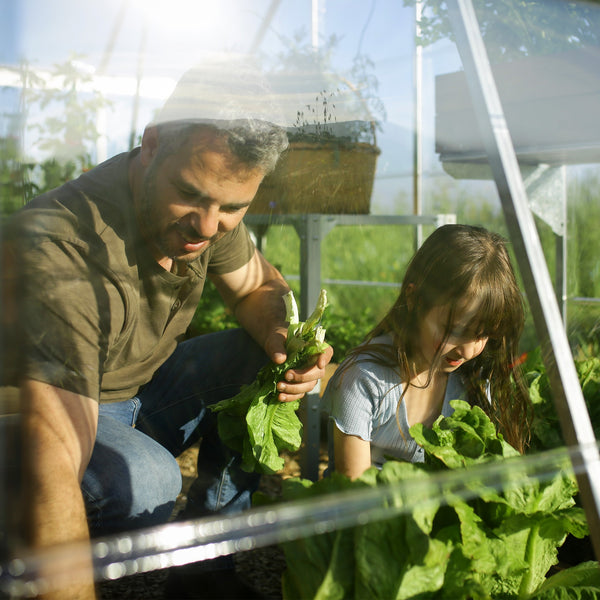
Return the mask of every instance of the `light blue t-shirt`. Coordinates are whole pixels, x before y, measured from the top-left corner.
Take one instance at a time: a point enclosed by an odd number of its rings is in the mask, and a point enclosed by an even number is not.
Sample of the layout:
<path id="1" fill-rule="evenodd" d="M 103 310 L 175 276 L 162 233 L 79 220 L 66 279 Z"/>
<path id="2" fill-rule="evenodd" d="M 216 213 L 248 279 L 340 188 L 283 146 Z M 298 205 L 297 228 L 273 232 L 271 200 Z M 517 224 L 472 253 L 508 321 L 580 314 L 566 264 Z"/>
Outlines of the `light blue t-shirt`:
<path id="1" fill-rule="evenodd" d="M 338 368 L 328 383 L 322 399 L 321 407 L 329 416 L 330 427 L 329 444 L 329 470 L 334 470 L 334 456 L 331 429 L 332 421 L 343 433 L 357 436 L 371 444 L 371 465 L 381 466 L 385 461 L 385 457 L 389 456 L 409 462 L 422 462 L 424 458 L 423 450 L 410 435 L 405 403 L 400 401 L 402 390 L 401 381 L 397 371 L 374 362 L 370 355 L 362 354 L 346 368 Z M 448 417 L 453 411 L 449 401 L 457 399 L 465 399 L 465 390 L 460 376 L 456 371 L 449 375 L 441 414 Z M 373 343 L 391 345 L 391 336 L 387 335 L 373 339 Z"/>

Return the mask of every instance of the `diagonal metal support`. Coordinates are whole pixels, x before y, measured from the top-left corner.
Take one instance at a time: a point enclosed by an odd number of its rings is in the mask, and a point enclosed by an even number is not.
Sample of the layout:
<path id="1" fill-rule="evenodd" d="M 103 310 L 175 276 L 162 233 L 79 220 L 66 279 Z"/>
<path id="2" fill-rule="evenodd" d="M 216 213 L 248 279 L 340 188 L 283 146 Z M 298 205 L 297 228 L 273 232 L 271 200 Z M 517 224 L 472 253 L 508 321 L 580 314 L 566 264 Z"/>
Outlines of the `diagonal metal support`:
<path id="1" fill-rule="evenodd" d="M 534 221 L 529 207 L 525 188 L 476 16 L 471 0 L 448 0 L 447 4 L 479 128 L 498 191 L 533 316 L 564 437 L 566 444 L 580 450 L 572 459 L 596 557 L 600 559 L 600 458 L 596 441 L 575 368 L 569 345 Z"/>

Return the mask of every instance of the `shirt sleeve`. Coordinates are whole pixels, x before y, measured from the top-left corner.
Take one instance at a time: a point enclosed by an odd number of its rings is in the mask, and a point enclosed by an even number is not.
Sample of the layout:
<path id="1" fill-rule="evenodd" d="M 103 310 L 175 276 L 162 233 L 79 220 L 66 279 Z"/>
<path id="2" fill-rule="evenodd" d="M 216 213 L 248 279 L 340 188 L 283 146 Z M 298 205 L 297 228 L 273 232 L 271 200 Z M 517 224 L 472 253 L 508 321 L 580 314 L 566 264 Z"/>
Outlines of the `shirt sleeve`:
<path id="1" fill-rule="evenodd" d="M 337 369 L 327 386 L 322 399 L 322 409 L 329 414 L 339 429 L 345 434 L 357 436 L 366 441 L 372 441 L 373 425 L 376 419 L 382 395 L 378 381 L 370 368 L 374 366 L 372 363 L 360 361 L 351 363 L 347 368 L 343 366 Z"/>
<path id="2" fill-rule="evenodd" d="M 98 400 L 100 394 L 101 376 L 111 337 L 122 328 L 124 320 L 123 302 L 118 291 L 97 262 L 90 258 L 85 248 L 65 241 L 55 241 L 46 239 L 34 244 L 22 254 L 18 316 L 20 365 L 19 376 L 38 380 Z"/>
<path id="3" fill-rule="evenodd" d="M 255 250 L 255 246 L 244 223 L 240 222 L 238 226 L 230 232 L 226 233 L 223 237 L 214 244 L 208 266 L 208 273 L 219 274 L 228 273 L 236 270 L 248 263 L 254 254 Z"/>

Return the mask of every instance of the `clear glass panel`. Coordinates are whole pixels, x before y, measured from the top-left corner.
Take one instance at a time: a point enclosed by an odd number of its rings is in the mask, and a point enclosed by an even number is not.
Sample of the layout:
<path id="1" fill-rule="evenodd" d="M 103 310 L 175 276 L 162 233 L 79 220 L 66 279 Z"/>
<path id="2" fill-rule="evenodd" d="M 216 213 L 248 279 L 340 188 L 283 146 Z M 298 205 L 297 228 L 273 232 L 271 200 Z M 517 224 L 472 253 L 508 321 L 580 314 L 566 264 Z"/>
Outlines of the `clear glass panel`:
<path id="1" fill-rule="evenodd" d="M 145 126 L 154 121 L 181 77 L 191 68 L 219 58 L 250 54 L 260 62 L 283 109 L 280 121 L 293 145 L 285 170 L 265 179 L 246 219 L 266 258 L 279 268 L 308 311 L 314 300 L 315 278 L 329 291 L 331 306 L 325 320 L 336 363 L 374 327 L 394 301 L 409 260 L 418 244 L 441 223 L 437 215 L 507 234 L 497 190 L 485 162 L 445 2 L 406 0 L 275 0 L 200 2 L 192 0 L 107 0 L 100 4 L 65 0 L 7 0 L 0 25 L 0 210 L 3 220 L 40 193 L 51 190 L 108 159 L 140 145 Z M 567 333 L 581 372 L 589 376 L 584 392 L 591 405 L 599 406 L 597 361 L 600 344 L 600 251 L 596 230 L 600 208 L 597 200 L 599 139 L 597 111 L 600 82 L 598 72 L 600 10 L 597 3 L 505 0 L 498 2 L 474 2 L 531 201 L 548 266 L 559 295 L 565 294 Z M 216 521 L 216 542 L 225 553 L 286 539 L 282 527 L 274 527 L 275 536 L 261 538 L 264 522 L 305 526 L 311 516 L 311 532 L 355 524 L 370 509 L 369 500 L 333 499 L 340 511 L 332 517 L 330 506 L 297 506 L 287 515 L 277 507 L 256 519 L 243 515 L 240 522 Z M 208 557 L 216 548 L 175 555 L 176 545 L 202 543 L 207 530 L 192 530 L 191 537 L 162 528 L 157 537 L 110 538 L 95 546 L 99 581 Z M 0 391 L 4 470 L 0 500 L 2 558 L 17 557 L 0 575 L 9 587 L 35 576 L 36 562 L 20 562 L 23 547 L 14 518 L 20 504 L 19 469 L 12 452 L 18 441 L 19 400 L 14 387 Z M 237 324 L 209 281 L 187 334 L 202 334 Z M 563 444 L 551 398 L 540 379 L 544 404 L 539 410 L 538 451 Z M 305 443 L 325 444 L 325 423 L 305 407 Z M 564 457 L 550 456 L 546 465 L 533 461 L 522 465 L 534 479 L 556 473 Z M 19 301 L 5 269 L 2 313 L 7 322 Z M 317 134 L 322 147 L 341 137 L 328 158 L 306 158 L 314 152 L 300 147 Z M 288 454 L 284 476 L 308 473 L 302 451 Z M 520 348 L 536 359 L 537 335 L 528 317 Z M 187 490 L 195 472 L 196 445 L 180 459 Z M 67 572 L 76 568 L 80 547 L 67 548 Z M 209 96 L 215 113 L 227 108 L 219 95 Z M 4 332 L 4 371 L 10 362 L 10 340 Z M 358 158 L 344 158 L 354 141 L 362 148 Z M 279 486 L 282 474 L 263 478 L 263 486 Z M 265 111 L 263 97 L 252 97 L 252 110 Z M 319 215 L 313 229 L 301 218 L 308 214 Z M 306 178 L 297 178 L 313 161 L 317 167 Z M 445 482 L 435 480 L 427 492 L 442 488 Z M 415 17 L 420 10 L 423 16 L 418 28 Z"/>

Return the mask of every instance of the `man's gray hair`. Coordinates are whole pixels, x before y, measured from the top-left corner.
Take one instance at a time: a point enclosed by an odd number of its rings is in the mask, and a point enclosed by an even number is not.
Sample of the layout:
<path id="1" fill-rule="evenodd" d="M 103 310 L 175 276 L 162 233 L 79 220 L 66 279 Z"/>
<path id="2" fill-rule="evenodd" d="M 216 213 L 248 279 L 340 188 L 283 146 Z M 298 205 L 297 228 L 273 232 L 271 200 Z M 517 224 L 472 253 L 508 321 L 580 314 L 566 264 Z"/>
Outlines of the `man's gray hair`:
<path id="1" fill-rule="evenodd" d="M 235 121 L 171 121 L 157 125 L 159 140 L 157 162 L 177 152 L 188 140 L 194 132 L 202 130 L 211 130 L 224 139 L 227 146 L 233 157 L 248 169 L 260 169 L 265 175 L 273 171 L 280 156 L 288 148 L 288 139 L 285 130 L 280 127 L 264 121 L 254 121 L 250 119 Z"/>
<path id="2" fill-rule="evenodd" d="M 160 151 L 163 156 L 176 151 L 197 127 L 206 127 L 218 130 L 224 134 L 232 154 L 250 168 L 259 168 L 266 173 L 272 172 L 280 155 L 288 146 L 283 114 L 257 61 L 246 55 L 228 54 L 207 59 L 184 74 L 154 120 L 154 124 L 158 126 L 161 145 Z"/>

